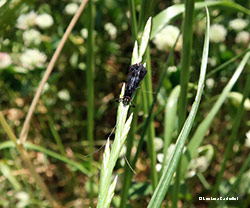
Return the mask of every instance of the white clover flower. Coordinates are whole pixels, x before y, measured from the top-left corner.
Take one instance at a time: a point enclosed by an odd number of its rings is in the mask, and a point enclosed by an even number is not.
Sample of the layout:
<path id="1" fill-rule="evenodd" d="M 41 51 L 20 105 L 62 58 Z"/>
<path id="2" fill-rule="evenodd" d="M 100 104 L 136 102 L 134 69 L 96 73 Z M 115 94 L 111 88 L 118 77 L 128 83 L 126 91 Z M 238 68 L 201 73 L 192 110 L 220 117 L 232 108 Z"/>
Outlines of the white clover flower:
<path id="1" fill-rule="evenodd" d="M 36 67 L 42 67 L 44 64 L 47 58 L 45 54 L 40 52 L 38 49 L 26 49 L 22 55 L 21 55 L 20 59 L 22 63 L 23 66 L 27 68 L 32 70 Z"/>
<path id="2" fill-rule="evenodd" d="M 70 3 L 68 4 L 67 4 L 64 10 L 66 14 L 70 15 L 74 15 L 77 11 L 79 6 L 77 5 L 79 4 L 74 3 Z"/>
<path id="3" fill-rule="evenodd" d="M 50 15 L 46 13 L 40 15 L 38 15 L 35 20 L 35 22 L 40 28 L 44 29 L 48 28 L 53 25 L 54 21 L 51 15 Z"/>
<path id="4" fill-rule="evenodd" d="M 34 29 L 32 29 L 24 31 L 23 36 L 24 42 L 26 45 L 30 45 L 32 43 L 36 44 L 34 45 L 39 45 L 41 42 L 41 33 L 38 31 Z"/>
<path id="5" fill-rule="evenodd" d="M 163 140 L 161 138 L 157 137 L 155 137 L 154 141 L 155 151 L 158 151 L 162 149 L 163 147 Z"/>
<path id="6" fill-rule="evenodd" d="M 209 89 L 213 88 L 215 82 L 213 78 L 208 78 L 206 81 L 206 85 Z"/>
<path id="7" fill-rule="evenodd" d="M 158 163 L 156 165 L 156 171 L 159 172 L 160 172 L 161 168 L 162 168 L 162 164 Z"/>
<path id="8" fill-rule="evenodd" d="M 245 31 L 242 31 L 238 33 L 235 39 L 235 42 L 239 44 L 247 44 L 249 42 L 250 38 L 250 33 Z"/>
<path id="9" fill-rule="evenodd" d="M 35 25 L 35 23 L 37 15 L 34 11 L 32 11 L 27 14 L 22 14 L 18 17 L 16 26 L 20 29 L 23 29 L 24 30 L 29 28 Z"/>
<path id="10" fill-rule="evenodd" d="M 2 52 L 0 52 L 0 69 L 6 68 L 12 63 L 11 56 L 10 58 L 9 54 Z"/>
<path id="11" fill-rule="evenodd" d="M 168 72 L 172 73 L 177 71 L 177 67 L 175 66 L 169 66 L 167 70 Z"/>
<path id="12" fill-rule="evenodd" d="M 206 171 L 206 170 L 208 167 L 210 163 L 206 157 L 204 156 L 200 156 L 202 157 L 199 157 L 195 159 L 196 167 L 198 172 L 202 172 Z"/>
<path id="13" fill-rule="evenodd" d="M 81 35 L 85 40 L 88 36 L 88 30 L 86 28 L 82 28 L 80 32 Z"/>
<path id="14" fill-rule="evenodd" d="M 163 153 L 159 153 L 158 155 L 157 153 L 157 159 L 161 164 L 163 162 L 164 154 Z"/>
<path id="15" fill-rule="evenodd" d="M 157 49 L 163 51 L 169 51 L 173 46 L 179 34 L 179 30 L 177 27 L 170 25 L 168 25 L 157 34 L 153 40 L 154 44 L 155 44 Z M 177 45 L 176 50 L 180 50 L 181 48 L 181 43 L 178 41 Z M 180 41 L 180 38 L 179 39 Z"/>
<path id="16" fill-rule="evenodd" d="M 213 24 L 210 28 L 210 33 L 209 38 L 211 42 L 218 43 L 225 41 L 226 35 L 227 35 L 227 31 L 225 27 L 223 25 L 219 24 Z"/>
<path id="17" fill-rule="evenodd" d="M 8 1 L 6 0 L 0 0 L 0 8 Z"/>
<path id="18" fill-rule="evenodd" d="M 217 63 L 216 58 L 217 57 L 210 57 L 212 58 L 208 58 L 208 62 L 212 67 L 216 66 Z"/>
<path id="19" fill-rule="evenodd" d="M 245 146 L 250 148 L 250 130 L 246 133 Z"/>
<path id="20" fill-rule="evenodd" d="M 109 23 L 105 24 L 104 28 L 108 33 L 110 35 L 111 39 L 115 39 L 117 35 L 117 29 L 112 23 Z"/>
<path id="21" fill-rule="evenodd" d="M 247 20 L 245 20 L 241 18 L 236 18 L 238 19 L 235 19 L 229 22 L 229 27 L 234 30 L 237 31 L 243 30 L 248 24 L 249 21 Z"/>
<path id="22" fill-rule="evenodd" d="M 68 101 L 70 100 L 70 95 L 67 89 L 64 89 L 58 92 L 58 96 L 61 100 Z"/>
<path id="23" fill-rule="evenodd" d="M 7 118 L 12 121 L 19 121 L 22 117 L 23 119 L 24 113 L 22 111 L 16 108 L 12 108 L 8 110 L 7 113 Z"/>
<path id="24" fill-rule="evenodd" d="M 18 192 L 16 195 L 16 197 L 18 201 L 16 205 L 17 208 L 25 208 L 29 203 L 30 198 L 28 194 L 29 193 L 23 192 Z"/>

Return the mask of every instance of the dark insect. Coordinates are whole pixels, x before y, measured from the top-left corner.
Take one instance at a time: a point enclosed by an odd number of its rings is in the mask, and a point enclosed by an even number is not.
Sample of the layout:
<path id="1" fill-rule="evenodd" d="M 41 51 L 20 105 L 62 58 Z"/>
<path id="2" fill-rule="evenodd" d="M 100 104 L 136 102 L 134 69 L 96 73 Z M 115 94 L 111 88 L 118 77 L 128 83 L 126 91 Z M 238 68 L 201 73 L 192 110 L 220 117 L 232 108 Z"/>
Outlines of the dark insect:
<path id="1" fill-rule="evenodd" d="M 118 102 L 120 102 L 122 101 L 125 106 L 129 104 L 130 104 L 132 95 L 133 95 L 137 88 L 138 88 L 139 84 L 142 80 L 143 79 L 147 72 L 146 68 L 144 67 L 142 63 L 136 63 L 138 64 L 131 65 L 129 68 L 128 79 L 126 84 L 125 93 L 123 97 L 123 98 L 118 99 Z M 134 103 L 133 105 L 132 103 L 132 107 L 135 107 Z"/>

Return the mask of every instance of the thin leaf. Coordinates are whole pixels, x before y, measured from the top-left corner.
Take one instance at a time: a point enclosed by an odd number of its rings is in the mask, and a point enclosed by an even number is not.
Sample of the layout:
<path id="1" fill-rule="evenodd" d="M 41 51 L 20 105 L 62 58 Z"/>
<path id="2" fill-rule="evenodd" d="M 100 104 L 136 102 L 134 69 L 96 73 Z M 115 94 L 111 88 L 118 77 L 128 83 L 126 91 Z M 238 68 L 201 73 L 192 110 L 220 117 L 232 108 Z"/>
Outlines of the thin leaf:
<path id="1" fill-rule="evenodd" d="M 175 149 L 166 167 L 164 168 L 162 176 L 158 185 L 152 197 L 148 206 L 148 208 L 159 208 L 167 192 L 172 178 L 180 159 L 185 142 L 189 134 L 193 124 L 196 115 L 198 110 L 199 105 L 203 91 L 206 72 L 207 63 L 209 47 L 209 28 L 210 22 L 208 10 L 206 7 L 207 21 L 206 32 L 204 45 L 201 65 L 201 69 L 200 76 L 198 84 L 198 88 L 194 103 L 193 104 L 190 112 L 188 116 L 180 133 L 175 146 Z"/>
<path id="2" fill-rule="evenodd" d="M 203 140 L 208 129 L 212 121 L 222 105 L 226 99 L 228 94 L 238 79 L 244 68 L 250 56 L 250 52 L 248 52 L 244 57 L 228 84 L 227 84 L 219 98 L 207 116 L 199 126 L 195 132 L 193 137 L 192 138 L 182 159 L 182 178 L 184 178 L 189 162 L 192 158 L 194 158 L 197 153 L 197 150 Z"/>
<path id="3" fill-rule="evenodd" d="M 153 18 L 153 23 L 151 35 L 151 39 L 153 39 L 157 33 L 161 31 L 169 22 L 184 12 L 184 4 L 178 4 L 170 7 L 169 7 L 158 14 Z M 250 10 L 245 8 L 238 4 L 234 2 L 228 1 L 207 1 L 205 2 L 199 2 L 195 3 L 195 10 L 203 9 L 203 8 L 207 6 L 207 7 L 220 6 L 230 8 L 244 13 L 250 15 Z"/>

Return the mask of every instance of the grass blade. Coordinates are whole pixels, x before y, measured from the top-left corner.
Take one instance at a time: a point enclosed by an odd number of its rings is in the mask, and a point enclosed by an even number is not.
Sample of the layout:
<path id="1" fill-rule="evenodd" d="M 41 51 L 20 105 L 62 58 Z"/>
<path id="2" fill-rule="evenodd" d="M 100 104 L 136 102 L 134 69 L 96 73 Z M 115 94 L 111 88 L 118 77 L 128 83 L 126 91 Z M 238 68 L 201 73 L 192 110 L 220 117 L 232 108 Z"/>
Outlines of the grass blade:
<path id="1" fill-rule="evenodd" d="M 203 91 L 206 71 L 208 55 L 209 47 L 209 27 L 210 23 L 209 14 L 207 9 L 206 7 L 207 18 L 207 22 L 206 33 L 203 51 L 200 76 L 199 80 L 197 93 L 195 99 L 188 117 L 180 133 L 175 146 L 175 149 L 166 167 L 164 168 L 162 176 L 158 185 L 152 197 L 148 206 L 148 208 L 156 208 L 160 207 L 169 187 L 170 183 L 177 166 L 182 153 L 183 148 L 190 131 L 196 115 L 199 105 Z"/>
<path id="2" fill-rule="evenodd" d="M 215 104 L 207 116 L 199 126 L 195 132 L 192 138 L 182 159 L 182 173 L 181 175 L 183 179 L 184 177 L 190 160 L 196 156 L 197 150 L 205 136 L 206 133 L 212 121 L 222 105 L 226 99 L 228 94 L 238 79 L 244 68 L 250 56 L 250 52 L 248 52 L 244 57 L 240 64 L 239 65 L 231 79 L 224 89 L 218 100 L 217 100 Z"/>
<path id="3" fill-rule="evenodd" d="M 212 197 L 216 197 L 218 192 L 219 186 L 221 183 L 222 179 L 226 166 L 227 160 L 228 160 L 232 150 L 233 145 L 236 140 L 236 136 L 238 135 L 238 131 L 240 126 L 240 123 L 242 119 L 244 112 L 244 104 L 246 99 L 248 98 L 250 90 L 250 72 L 248 72 L 247 80 L 246 83 L 243 95 L 243 99 L 241 101 L 240 107 L 238 108 L 235 119 L 233 125 L 231 134 L 228 142 L 226 147 L 226 151 L 224 157 L 223 164 L 222 162 L 221 168 L 217 177 L 215 186 L 213 188 Z M 215 201 L 213 201 L 210 203 L 210 207 L 214 207 Z"/>
<path id="4" fill-rule="evenodd" d="M 153 24 L 151 36 L 151 39 L 153 39 L 157 33 L 161 31 L 169 22 L 181 14 L 185 11 L 184 6 L 183 4 L 177 4 L 170 7 L 169 7 L 158 14 L 153 18 Z M 228 1 L 208 1 L 204 2 L 196 2 L 195 5 L 195 10 L 203 9 L 205 7 L 211 7 L 215 6 L 215 7 L 219 6 L 233 9 L 234 10 L 245 13 L 245 14 L 250 15 L 250 10 L 245 8 L 238 4 L 234 2 Z"/>

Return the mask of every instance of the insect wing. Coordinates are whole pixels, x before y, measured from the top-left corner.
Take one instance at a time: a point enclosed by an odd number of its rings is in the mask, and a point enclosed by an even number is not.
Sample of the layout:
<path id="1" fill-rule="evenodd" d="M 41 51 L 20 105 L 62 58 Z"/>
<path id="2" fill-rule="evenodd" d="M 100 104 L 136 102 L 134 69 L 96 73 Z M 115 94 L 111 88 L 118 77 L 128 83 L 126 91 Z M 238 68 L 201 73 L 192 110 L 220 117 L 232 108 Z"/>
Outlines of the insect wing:
<path id="1" fill-rule="evenodd" d="M 146 68 L 140 63 L 138 70 L 139 70 L 139 81 L 138 86 L 141 81 L 145 76 L 147 72 Z"/>
<path id="2" fill-rule="evenodd" d="M 132 66 L 130 66 L 129 71 L 127 83 L 126 82 L 125 96 L 130 96 L 130 98 L 136 89 L 137 80 L 139 77 L 138 70 L 136 70 L 136 68 Z"/>
<path id="3" fill-rule="evenodd" d="M 130 96 L 130 98 L 135 91 L 139 85 L 139 84 L 146 74 L 147 72 L 146 68 L 140 63 L 139 64 L 131 65 L 129 69 L 128 78 L 128 80 L 126 84 L 125 95 L 126 96 Z"/>

